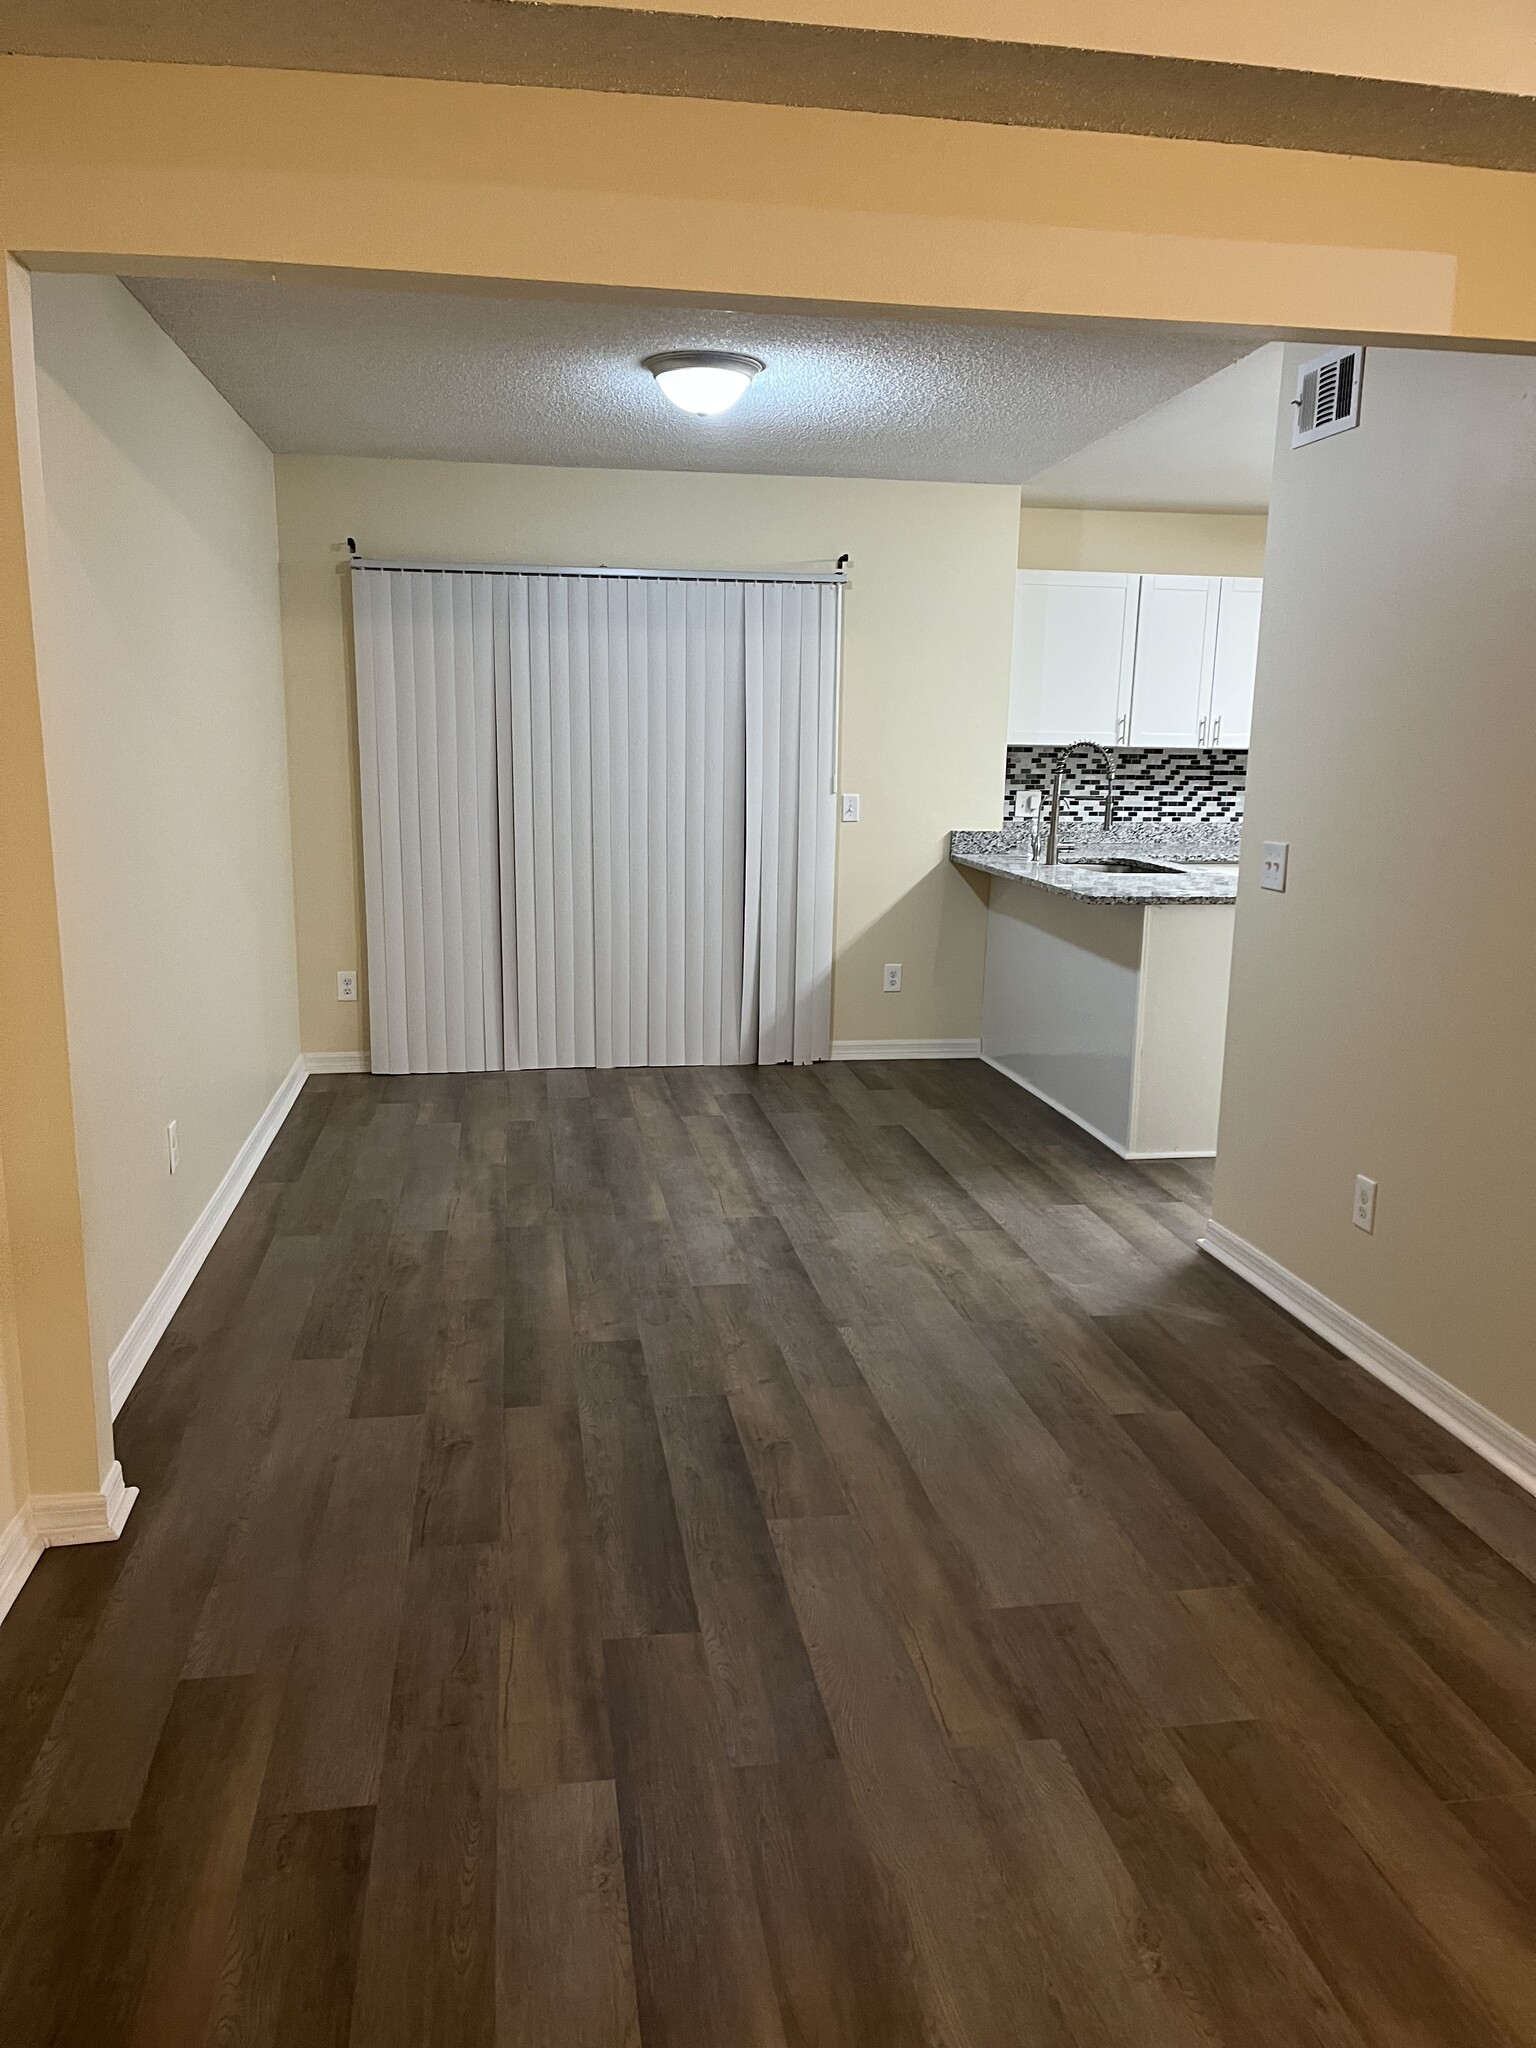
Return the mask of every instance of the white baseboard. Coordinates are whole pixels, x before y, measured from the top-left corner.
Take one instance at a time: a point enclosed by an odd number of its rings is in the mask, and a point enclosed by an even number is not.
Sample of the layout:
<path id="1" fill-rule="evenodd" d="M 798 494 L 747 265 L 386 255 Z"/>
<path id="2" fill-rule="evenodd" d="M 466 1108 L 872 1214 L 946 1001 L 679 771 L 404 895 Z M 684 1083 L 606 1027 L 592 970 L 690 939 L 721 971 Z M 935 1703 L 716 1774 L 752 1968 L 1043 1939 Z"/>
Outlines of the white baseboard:
<path id="1" fill-rule="evenodd" d="M 126 1487 L 120 1463 L 114 1462 L 98 1491 L 76 1494 L 34 1495 L 27 1506 L 39 1543 L 48 1546 L 72 1545 L 115 1540 L 120 1535 L 139 1493 L 137 1488 Z"/>
<path id="2" fill-rule="evenodd" d="M 112 1417 L 116 1419 L 170 1321 L 259 1166 L 310 1073 L 367 1071 L 366 1054 L 343 1053 L 298 1057 L 111 1357 L 108 1369 Z M 0 1620 L 5 1616 L 44 1547 L 115 1540 L 121 1533 L 139 1492 L 125 1485 L 120 1463 L 114 1463 L 98 1492 L 32 1496 L 0 1534 Z"/>
<path id="3" fill-rule="evenodd" d="M 1013 1084 L 1085 1132 L 1122 1159 L 1131 1157 L 1125 1147 L 1075 1111 L 1069 1108 L 1040 1087 L 1002 1064 L 994 1057 L 982 1054 L 983 1062 Z"/>
<path id="4" fill-rule="evenodd" d="M 974 1059 L 980 1056 L 980 1039 L 937 1039 L 933 1040 L 844 1040 L 831 1042 L 830 1055 L 834 1061 L 861 1060 L 890 1060 Z"/>
<path id="5" fill-rule="evenodd" d="M 1170 1162 L 1215 1159 L 1215 1150 L 1130 1150 L 1032 1082 L 1024 1078 L 992 1057 L 982 1054 L 983 1061 L 995 1071 L 1095 1139 L 1120 1158 L 1130 1163 Z"/>
<path id="6" fill-rule="evenodd" d="M 115 1420 L 132 1389 L 296 1099 L 311 1068 L 303 1054 L 295 1062 L 169 1264 L 110 1357 L 108 1371 L 112 1415 Z"/>
<path id="7" fill-rule="evenodd" d="M 315 1075 L 348 1074 L 363 1074 L 371 1071 L 370 1054 L 364 1050 L 305 1054 L 304 1061 L 307 1073 Z"/>
<path id="8" fill-rule="evenodd" d="M 1536 1443 L 1437 1373 L 1230 1230 L 1211 1220 L 1199 1242 L 1202 1249 L 1272 1300 L 1362 1368 L 1386 1384 L 1513 1481 L 1536 1495 Z"/>
<path id="9" fill-rule="evenodd" d="M 0 1623 L 4 1621 L 44 1550 L 78 1542 L 117 1542 L 139 1496 L 139 1488 L 123 1486 L 123 1465 L 115 1463 L 96 1493 L 36 1493 L 12 1517 L 0 1535 Z"/>
<path id="10" fill-rule="evenodd" d="M 126 1487 L 120 1463 L 114 1462 L 98 1491 L 74 1494 L 35 1495 L 18 1511 L 0 1537 L 0 1622 L 5 1618 L 45 1548 L 114 1541 L 121 1535 L 138 1495 L 138 1489 Z"/>
<path id="11" fill-rule="evenodd" d="M 21 1590 L 44 1547 L 37 1533 L 28 1506 L 22 1506 L 0 1536 L 0 1622 L 4 1619 Z"/>

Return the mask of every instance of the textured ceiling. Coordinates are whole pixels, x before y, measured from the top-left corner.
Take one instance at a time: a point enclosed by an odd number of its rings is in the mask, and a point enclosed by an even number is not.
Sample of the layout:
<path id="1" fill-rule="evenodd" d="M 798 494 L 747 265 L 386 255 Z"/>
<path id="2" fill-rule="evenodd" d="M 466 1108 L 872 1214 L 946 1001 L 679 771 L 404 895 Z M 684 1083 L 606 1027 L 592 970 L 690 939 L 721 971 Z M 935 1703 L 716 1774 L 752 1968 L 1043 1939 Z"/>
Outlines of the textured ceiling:
<path id="1" fill-rule="evenodd" d="M 1049 326 L 698 307 L 645 296 L 497 296 L 421 290 L 378 291 L 274 281 L 125 279 L 151 314 L 274 451 L 596 466 L 1020 483 L 1253 351 L 1254 338 L 1103 323 Z M 650 352 L 689 345 L 747 349 L 768 366 L 736 410 L 715 422 L 694 421 L 671 408 L 639 363 Z"/>
<path id="2" fill-rule="evenodd" d="M 1070 506 L 1184 510 L 1261 511 L 1268 508 L 1281 395 L 1284 345 L 1274 342 L 1028 480 L 1022 493 L 1026 503 Z"/>

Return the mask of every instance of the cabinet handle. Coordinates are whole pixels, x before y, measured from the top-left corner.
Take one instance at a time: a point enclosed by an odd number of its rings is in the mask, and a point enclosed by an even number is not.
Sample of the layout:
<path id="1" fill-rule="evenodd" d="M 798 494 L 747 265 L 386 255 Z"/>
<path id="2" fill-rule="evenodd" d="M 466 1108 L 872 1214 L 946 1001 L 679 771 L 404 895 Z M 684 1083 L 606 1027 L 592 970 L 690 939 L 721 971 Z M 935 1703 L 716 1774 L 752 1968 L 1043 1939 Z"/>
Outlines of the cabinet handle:
<path id="1" fill-rule="evenodd" d="M 1221 725 L 1221 718 L 1218 714 L 1214 721 L 1212 736 L 1212 745 L 1219 745 Z"/>
<path id="2" fill-rule="evenodd" d="M 1205 746 L 1206 740 L 1207 721 L 1204 717 L 1199 720 L 1198 733 L 1198 739 L 1197 744 L 1201 746 Z"/>

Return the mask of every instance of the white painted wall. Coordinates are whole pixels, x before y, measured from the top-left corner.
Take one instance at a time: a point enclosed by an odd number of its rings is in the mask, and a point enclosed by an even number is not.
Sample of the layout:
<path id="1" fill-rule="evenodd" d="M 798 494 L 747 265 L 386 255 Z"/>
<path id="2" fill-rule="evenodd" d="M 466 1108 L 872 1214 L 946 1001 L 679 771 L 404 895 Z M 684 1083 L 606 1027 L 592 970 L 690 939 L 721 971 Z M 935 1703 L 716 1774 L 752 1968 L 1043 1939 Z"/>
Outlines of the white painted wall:
<path id="1" fill-rule="evenodd" d="M 1360 428 L 1294 452 L 1284 423 L 1275 469 L 1214 1209 L 1216 1219 L 1527 1435 L 1536 1433 L 1536 901 L 1531 793 L 1536 784 L 1536 359 L 1373 349 L 1367 356 Z M 1264 839 L 1291 842 L 1288 892 L 1261 893 L 1256 873 Z M 1362 1171 L 1381 1183 L 1373 1237 L 1351 1227 L 1352 1181 Z"/>
<path id="2" fill-rule="evenodd" d="M 47 596 L 40 683 L 56 871 L 95 1373 L 104 1390 L 106 1363 L 297 1056 L 298 1027 L 272 456 L 115 279 L 37 275 L 33 283 L 47 536 Z M 167 1172 L 166 1124 L 179 1121 L 180 1170 Z"/>

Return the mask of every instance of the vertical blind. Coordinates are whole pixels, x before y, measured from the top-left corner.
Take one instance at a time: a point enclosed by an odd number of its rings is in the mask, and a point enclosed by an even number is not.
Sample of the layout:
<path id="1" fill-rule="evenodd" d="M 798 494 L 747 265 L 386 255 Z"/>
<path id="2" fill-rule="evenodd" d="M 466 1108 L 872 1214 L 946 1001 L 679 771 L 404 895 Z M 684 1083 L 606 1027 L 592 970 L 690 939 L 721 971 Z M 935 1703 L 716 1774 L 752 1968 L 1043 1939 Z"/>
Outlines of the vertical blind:
<path id="1" fill-rule="evenodd" d="M 368 565 L 352 571 L 373 1065 L 382 1072 L 811 1060 L 829 1051 L 840 585 L 829 581 L 385 567 Z"/>

